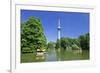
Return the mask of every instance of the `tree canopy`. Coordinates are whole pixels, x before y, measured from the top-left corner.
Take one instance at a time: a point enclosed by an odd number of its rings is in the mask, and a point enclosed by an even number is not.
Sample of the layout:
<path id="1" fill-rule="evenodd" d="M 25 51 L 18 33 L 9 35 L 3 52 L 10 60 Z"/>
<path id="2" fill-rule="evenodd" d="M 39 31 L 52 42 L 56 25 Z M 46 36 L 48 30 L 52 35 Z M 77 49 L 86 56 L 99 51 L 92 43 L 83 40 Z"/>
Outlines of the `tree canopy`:
<path id="1" fill-rule="evenodd" d="M 81 35 L 77 38 L 75 38 L 63 37 L 59 40 L 56 41 L 56 45 L 55 48 L 58 49 L 59 47 L 59 42 L 61 46 L 61 49 L 70 49 L 75 50 L 76 49 L 89 50 L 89 33 L 85 33 L 87 34 Z"/>
<path id="2" fill-rule="evenodd" d="M 21 24 L 21 50 L 24 50 L 24 48 L 30 48 L 30 50 L 35 51 L 33 50 L 40 49 L 45 49 L 46 43 L 47 42 L 46 38 L 44 34 L 44 32 L 40 19 L 33 17 L 29 17 L 29 18 L 26 22 L 22 23 Z"/>
<path id="3" fill-rule="evenodd" d="M 55 43 L 53 42 L 48 42 L 47 47 L 47 49 L 54 49 L 55 47 Z"/>
<path id="4" fill-rule="evenodd" d="M 82 35 L 79 37 L 80 41 L 80 46 L 81 46 L 83 50 L 89 50 L 89 42 L 90 38 L 89 37 L 89 33 L 88 33 L 84 35 Z"/>

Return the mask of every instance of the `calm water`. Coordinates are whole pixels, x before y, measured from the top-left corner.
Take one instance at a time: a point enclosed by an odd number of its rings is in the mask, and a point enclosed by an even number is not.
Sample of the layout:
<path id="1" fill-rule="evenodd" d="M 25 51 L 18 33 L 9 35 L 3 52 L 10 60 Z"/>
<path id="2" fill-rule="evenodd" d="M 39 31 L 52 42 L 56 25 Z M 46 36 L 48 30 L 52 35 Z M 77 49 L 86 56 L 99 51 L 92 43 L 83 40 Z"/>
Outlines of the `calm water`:
<path id="1" fill-rule="evenodd" d="M 81 52 L 83 53 L 76 53 L 73 51 L 74 52 L 70 51 L 63 50 L 59 51 L 54 49 L 50 50 L 48 50 L 44 55 L 40 56 L 36 56 L 36 54 L 30 53 L 22 54 L 21 57 L 21 61 L 22 63 L 31 62 L 43 62 L 56 61 L 62 61 L 75 60 L 85 60 L 89 59 L 89 51 L 85 50 Z"/>

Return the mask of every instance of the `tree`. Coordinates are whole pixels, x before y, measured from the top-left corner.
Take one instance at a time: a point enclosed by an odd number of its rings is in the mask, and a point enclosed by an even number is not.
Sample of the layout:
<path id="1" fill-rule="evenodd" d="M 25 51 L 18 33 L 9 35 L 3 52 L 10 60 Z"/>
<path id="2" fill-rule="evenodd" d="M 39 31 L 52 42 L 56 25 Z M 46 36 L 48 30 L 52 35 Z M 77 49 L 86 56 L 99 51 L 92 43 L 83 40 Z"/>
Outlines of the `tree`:
<path id="1" fill-rule="evenodd" d="M 61 49 L 65 49 L 69 50 L 73 49 L 71 50 L 76 49 L 89 50 L 89 33 L 82 35 L 79 36 L 79 38 L 75 38 L 63 37 L 61 39 L 56 41 L 56 45 L 55 48 L 58 49 L 59 47 L 59 42 L 60 40 L 60 43 Z"/>
<path id="2" fill-rule="evenodd" d="M 42 25 L 40 19 L 33 17 L 31 17 L 28 19 L 29 20 L 21 24 L 21 50 L 23 50 L 23 48 L 30 48 L 30 50 L 34 50 L 33 51 L 37 49 L 45 49 L 47 40 L 46 41 L 46 37 L 45 37 Z"/>
<path id="3" fill-rule="evenodd" d="M 80 41 L 80 45 L 83 51 L 84 50 L 89 50 L 89 33 L 88 33 L 84 35 L 82 35 L 79 37 Z"/>
<path id="4" fill-rule="evenodd" d="M 72 45 L 72 50 L 80 50 L 80 47 L 75 44 Z"/>
<path id="5" fill-rule="evenodd" d="M 58 49 L 62 46 L 61 45 L 60 43 L 61 43 L 59 39 L 57 39 L 56 43 L 55 48 Z"/>
<path id="6" fill-rule="evenodd" d="M 61 38 L 61 47 L 62 49 L 66 49 L 69 45 L 70 43 L 67 38 Z"/>
<path id="7" fill-rule="evenodd" d="M 71 42 L 70 41 L 71 39 L 63 37 L 59 40 L 58 41 L 57 39 L 56 45 L 56 49 L 58 49 L 59 47 L 59 42 L 60 40 L 60 47 L 62 49 L 66 49 L 67 47 L 67 50 L 69 46 L 70 48 Z"/>
<path id="8" fill-rule="evenodd" d="M 47 49 L 54 49 L 55 47 L 55 43 L 53 42 L 48 42 Z"/>

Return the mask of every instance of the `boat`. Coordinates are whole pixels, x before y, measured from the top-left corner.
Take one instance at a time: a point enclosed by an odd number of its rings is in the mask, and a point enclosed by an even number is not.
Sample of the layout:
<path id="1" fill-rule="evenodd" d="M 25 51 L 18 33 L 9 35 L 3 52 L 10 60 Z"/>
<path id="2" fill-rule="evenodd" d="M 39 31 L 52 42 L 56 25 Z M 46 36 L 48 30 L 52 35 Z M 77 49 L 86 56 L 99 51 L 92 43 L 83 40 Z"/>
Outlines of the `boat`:
<path id="1" fill-rule="evenodd" d="M 41 49 L 37 49 L 36 54 L 36 56 L 42 56 L 46 53 L 44 48 L 42 51 Z"/>

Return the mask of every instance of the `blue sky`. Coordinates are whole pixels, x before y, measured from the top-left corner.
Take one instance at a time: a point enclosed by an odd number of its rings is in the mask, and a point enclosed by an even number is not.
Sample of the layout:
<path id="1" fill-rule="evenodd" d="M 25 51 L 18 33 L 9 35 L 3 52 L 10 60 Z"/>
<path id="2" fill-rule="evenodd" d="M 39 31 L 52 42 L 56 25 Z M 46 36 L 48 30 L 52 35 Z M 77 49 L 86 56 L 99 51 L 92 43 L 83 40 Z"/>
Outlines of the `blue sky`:
<path id="1" fill-rule="evenodd" d="M 60 12 L 48 11 L 44 11 L 28 10 L 21 10 L 21 22 L 26 22 L 24 21 L 28 20 L 29 17 L 32 16 L 39 18 L 40 18 L 40 19 L 42 23 L 42 25 L 44 29 L 44 34 L 45 34 L 48 41 L 56 41 L 57 37 L 57 28 L 58 20 L 60 17 L 61 25 L 61 37 L 68 37 L 75 38 L 80 37 L 78 36 L 86 33 L 89 32 L 89 13 L 85 13 L 73 12 Z"/>

